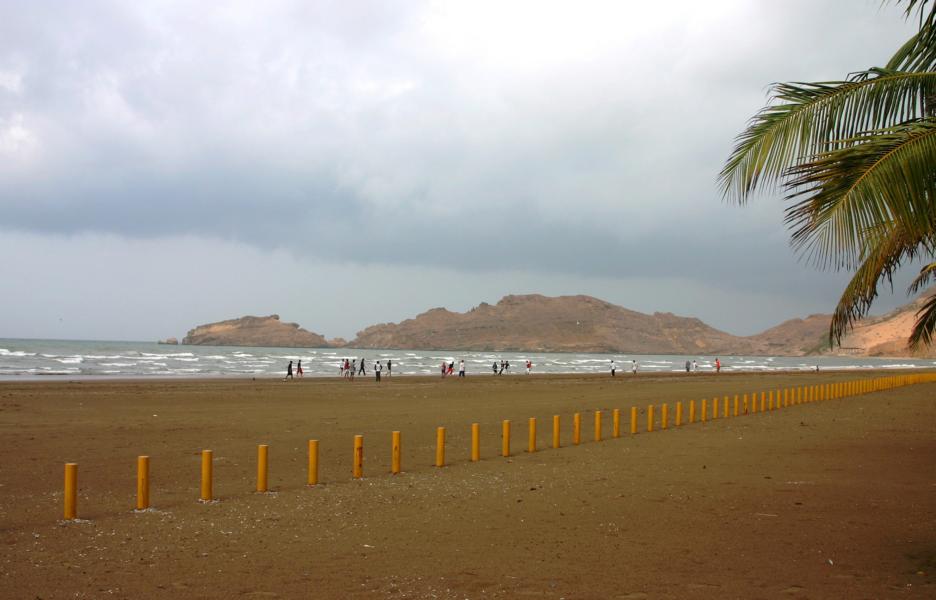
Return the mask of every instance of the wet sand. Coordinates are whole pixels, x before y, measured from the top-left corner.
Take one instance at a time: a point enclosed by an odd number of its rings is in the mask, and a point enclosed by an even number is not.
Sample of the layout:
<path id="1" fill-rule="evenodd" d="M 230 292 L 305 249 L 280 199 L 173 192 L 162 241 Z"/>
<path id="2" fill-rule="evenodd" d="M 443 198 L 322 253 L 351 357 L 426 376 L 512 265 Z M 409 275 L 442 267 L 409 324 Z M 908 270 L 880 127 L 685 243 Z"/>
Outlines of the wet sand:
<path id="1" fill-rule="evenodd" d="M 469 377 L 465 380 L 399 377 L 377 385 L 371 380 L 308 379 L 289 383 L 267 380 L 0 383 L 0 597 L 7 598 L 849 598 L 936 598 L 936 384 L 923 384 L 750 415 L 646 433 L 646 405 L 675 402 L 873 376 L 832 372 L 784 374 Z M 63 463 L 79 462 L 79 522 L 62 522 Z M 151 456 L 152 511 L 134 513 L 136 456 Z M 213 449 L 217 504 L 199 504 L 200 451 Z M 270 494 L 255 493 L 257 443 L 270 444 Z M 320 486 L 306 487 L 307 439 L 320 439 Z M 402 431 L 403 474 L 389 476 L 392 430 Z M 364 435 L 364 479 L 351 479 L 353 435 Z M 447 467 L 434 468 L 436 426 L 447 427 Z M 501 419 L 513 421 L 513 457 L 500 458 Z M 481 424 L 481 462 L 469 461 L 470 424 Z M 538 418 L 538 452 L 526 453 L 528 417 Z M 562 415 L 562 449 L 550 449 L 553 414 Z M 571 446 L 572 413 L 582 413 L 582 445 Z M 611 410 L 622 409 L 622 438 L 611 439 Z M 594 442 L 594 410 L 604 411 L 603 442 Z M 640 407 L 640 434 L 629 435 L 630 406 Z"/>

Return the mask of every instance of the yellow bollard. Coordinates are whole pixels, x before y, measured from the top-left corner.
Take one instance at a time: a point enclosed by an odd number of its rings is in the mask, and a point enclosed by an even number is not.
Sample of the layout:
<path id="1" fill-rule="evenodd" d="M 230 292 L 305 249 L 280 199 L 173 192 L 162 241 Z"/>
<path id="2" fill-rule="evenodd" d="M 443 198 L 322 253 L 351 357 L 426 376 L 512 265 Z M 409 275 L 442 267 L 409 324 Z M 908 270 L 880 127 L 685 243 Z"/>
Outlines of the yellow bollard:
<path id="1" fill-rule="evenodd" d="M 401 431 L 392 431 L 391 450 L 391 474 L 397 475 L 401 472 Z"/>
<path id="2" fill-rule="evenodd" d="M 596 442 L 602 441 L 602 414 L 600 410 L 596 410 L 594 418 L 594 438 Z"/>
<path id="3" fill-rule="evenodd" d="M 262 445 L 261 443 L 258 447 L 257 477 L 256 492 L 268 492 L 268 445 Z"/>
<path id="4" fill-rule="evenodd" d="M 653 405 L 648 405 L 647 410 L 647 432 L 652 432 L 654 423 L 654 409 Z"/>
<path id="5" fill-rule="evenodd" d="M 480 427 L 478 423 L 473 423 L 471 427 L 471 433 L 472 437 L 471 446 L 471 462 L 478 462 L 480 459 Z"/>
<path id="6" fill-rule="evenodd" d="M 739 414 L 739 395 L 735 394 L 734 398 L 733 411 L 733 416 L 738 418 Z"/>
<path id="7" fill-rule="evenodd" d="M 785 388 L 784 391 L 784 400 L 783 405 L 786 409 L 789 405 L 789 400 L 790 392 L 789 388 Z"/>
<path id="8" fill-rule="evenodd" d="M 612 434 L 614 438 L 620 437 L 620 409 L 613 409 L 612 415 L 613 427 L 613 432 Z"/>
<path id="9" fill-rule="evenodd" d="M 630 431 L 632 435 L 637 433 L 638 428 L 637 423 L 637 416 L 638 414 L 637 407 L 631 407 L 631 416 Z"/>
<path id="10" fill-rule="evenodd" d="M 211 450 L 203 450 L 201 457 L 201 501 L 205 502 L 209 502 L 213 500 L 213 471 L 212 456 L 213 454 Z"/>
<path id="11" fill-rule="evenodd" d="M 774 394 L 773 390 L 770 390 L 769 394 L 768 409 L 770 411 L 774 410 Z"/>
<path id="12" fill-rule="evenodd" d="M 729 413 L 729 398 L 726 394 L 723 399 L 723 415 L 722 413 L 723 418 L 727 418 L 730 416 Z"/>
<path id="13" fill-rule="evenodd" d="M 437 427 L 437 440 L 435 466 L 438 467 L 444 467 L 445 463 L 445 427 Z"/>
<path id="14" fill-rule="evenodd" d="M 581 418 L 579 413 L 574 413 L 573 418 L 573 444 L 576 445 L 580 444 L 581 438 Z"/>
<path id="15" fill-rule="evenodd" d="M 719 418 L 719 398 L 715 397 L 712 401 L 712 420 Z"/>
<path id="16" fill-rule="evenodd" d="M 353 476 L 355 478 L 363 478 L 363 462 L 364 456 L 363 435 L 354 435 Z"/>
<path id="17" fill-rule="evenodd" d="M 761 392 L 761 399 L 760 406 L 759 408 L 760 412 L 764 412 L 766 407 L 766 392 Z"/>
<path id="18" fill-rule="evenodd" d="M 668 404 L 664 403 L 661 407 L 661 429 L 666 430 L 668 427 Z"/>
<path id="19" fill-rule="evenodd" d="M 145 510 L 149 508 L 149 456 L 138 456 L 137 469 L 137 495 L 136 510 Z"/>
<path id="20" fill-rule="evenodd" d="M 689 424 L 696 422 L 696 400 L 690 400 L 689 409 Z"/>
<path id="21" fill-rule="evenodd" d="M 77 519 L 77 485 L 78 465 L 75 463 L 66 463 L 64 471 L 64 520 L 73 520 Z"/>
<path id="22" fill-rule="evenodd" d="M 676 405 L 675 424 L 676 427 L 680 427 L 682 424 L 682 418 L 683 406 L 681 401 L 677 401 Z"/>
<path id="23" fill-rule="evenodd" d="M 536 417 L 531 417 L 528 421 L 528 452 L 531 453 L 536 452 Z"/>
<path id="24" fill-rule="evenodd" d="M 560 428 L 561 422 L 560 415 L 553 415 L 553 426 L 552 437 L 553 443 L 552 447 L 555 449 L 561 448 L 561 426 Z"/>
<path id="25" fill-rule="evenodd" d="M 502 420 L 502 457 L 510 457 L 510 420 Z"/>
<path id="26" fill-rule="evenodd" d="M 707 419 L 707 400 L 702 398 L 701 402 L 700 417 L 700 422 L 705 423 Z"/>
<path id="27" fill-rule="evenodd" d="M 746 415 L 749 413 L 749 400 L 748 395 L 746 392 L 743 396 L 743 414 Z"/>
<path id="28" fill-rule="evenodd" d="M 319 444 L 318 440 L 308 440 L 308 472 L 307 485 L 313 486 L 318 484 L 318 461 L 319 455 L 318 444 Z"/>

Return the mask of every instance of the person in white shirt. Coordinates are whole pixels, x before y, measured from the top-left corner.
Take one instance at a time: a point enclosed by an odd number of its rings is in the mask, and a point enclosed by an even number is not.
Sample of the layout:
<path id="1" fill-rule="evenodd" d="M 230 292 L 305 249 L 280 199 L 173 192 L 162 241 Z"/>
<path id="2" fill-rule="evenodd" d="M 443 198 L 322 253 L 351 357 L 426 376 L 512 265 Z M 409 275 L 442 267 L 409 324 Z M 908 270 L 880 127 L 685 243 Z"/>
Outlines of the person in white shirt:
<path id="1" fill-rule="evenodd" d="M 382 366 L 380 361 L 378 360 L 374 365 L 375 379 L 378 384 L 381 380 L 381 376 Z"/>
<path id="2" fill-rule="evenodd" d="M 615 361 L 611 359 L 610 364 L 610 371 L 613 378 L 615 376 L 616 368 Z"/>
<path id="3" fill-rule="evenodd" d="M 636 375 L 636 374 L 638 370 L 638 364 L 636 360 L 633 360 L 632 363 L 632 373 Z"/>
<path id="4" fill-rule="evenodd" d="M 458 376 L 461 377 L 465 377 L 465 363 L 463 359 L 461 359 L 459 363 L 459 371 Z"/>

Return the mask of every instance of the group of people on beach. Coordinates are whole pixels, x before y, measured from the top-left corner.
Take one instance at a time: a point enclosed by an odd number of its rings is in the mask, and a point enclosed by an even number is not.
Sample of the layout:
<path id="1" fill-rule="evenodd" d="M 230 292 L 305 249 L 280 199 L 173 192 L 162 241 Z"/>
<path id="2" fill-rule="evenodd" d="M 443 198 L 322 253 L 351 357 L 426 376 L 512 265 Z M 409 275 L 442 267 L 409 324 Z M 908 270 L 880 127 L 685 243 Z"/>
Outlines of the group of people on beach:
<path id="1" fill-rule="evenodd" d="M 455 365 L 453 360 L 447 363 L 444 360 L 441 364 L 440 369 L 442 379 L 443 378 L 453 375 Z M 459 363 L 458 376 L 461 377 L 465 377 L 465 363 L 464 359 L 460 359 Z"/>
<path id="2" fill-rule="evenodd" d="M 615 362 L 612 358 L 610 361 L 610 372 L 612 377 L 616 376 L 617 367 Z M 631 367 L 632 373 L 636 375 L 638 368 L 638 364 L 636 360 L 632 360 Z"/>
<path id="3" fill-rule="evenodd" d="M 361 357 L 359 360 L 355 358 L 350 359 L 346 358 L 338 364 L 340 376 L 349 380 L 353 381 L 356 375 L 367 375 L 365 358 Z M 380 382 L 383 369 L 383 365 L 381 360 L 376 360 L 373 366 L 375 381 Z M 388 377 L 392 376 L 392 359 L 388 359 L 386 366 Z"/>

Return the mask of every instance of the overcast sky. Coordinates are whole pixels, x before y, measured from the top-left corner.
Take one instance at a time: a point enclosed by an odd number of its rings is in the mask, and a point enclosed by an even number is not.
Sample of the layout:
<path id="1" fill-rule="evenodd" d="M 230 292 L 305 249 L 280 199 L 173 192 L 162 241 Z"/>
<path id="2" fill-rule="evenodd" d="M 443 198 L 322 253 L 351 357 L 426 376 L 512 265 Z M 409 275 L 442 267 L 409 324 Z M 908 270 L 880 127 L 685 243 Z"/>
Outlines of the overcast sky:
<path id="1" fill-rule="evenodd" d="M 847 277 L 803 265 L 790 249 L 779 196 L 765 196 L 743 209 L 720 200 L 716 177 L 746 121 L 764 104 L 770 82 L 839 79 L 856 70 L 883 64 L 913 29 L 896 8 L 874 0 L 599 2 L 490 1 L 388 2 L 28 2 L 0 0 L 0 337 L 144 340 L 184 335 L 194 325 L 243 315 L 276 313 L 324 335 L 350 338 L 368 324 L 406 319 L 437 305 L 460 311 L 510 293 L 589 294 L 641 312 L 668 311 L 696 317 L 733 334 L 752 334 L 789 318 L 832 310 Z M 878 301 L 876 313 L 905 302 L 903 289 Z"/>

